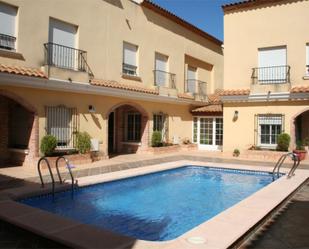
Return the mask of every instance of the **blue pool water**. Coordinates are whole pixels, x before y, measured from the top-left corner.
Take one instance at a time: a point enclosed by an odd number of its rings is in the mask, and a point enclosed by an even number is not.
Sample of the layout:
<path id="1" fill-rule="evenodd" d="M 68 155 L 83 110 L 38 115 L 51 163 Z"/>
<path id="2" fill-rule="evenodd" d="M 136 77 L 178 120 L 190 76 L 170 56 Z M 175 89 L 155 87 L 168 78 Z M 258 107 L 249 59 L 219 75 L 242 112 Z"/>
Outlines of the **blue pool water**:
<path id="1" fill-rule="evenodd" d="M 260 172 L 209 168 L 194 166 L 186 166 L 179 168 L 160 172 L 81 188 L 75 191 L 73 201 L 69 191 L 56 194 L 54 202 L 50 195 L 25 199 L 20 202 L 63 216 L 74 219 L 80 222 L 97 226 L 139 239 L 155 241 L 161 241 L 173 239 L 218 214 L 272 182 L 272 174 Z"/>

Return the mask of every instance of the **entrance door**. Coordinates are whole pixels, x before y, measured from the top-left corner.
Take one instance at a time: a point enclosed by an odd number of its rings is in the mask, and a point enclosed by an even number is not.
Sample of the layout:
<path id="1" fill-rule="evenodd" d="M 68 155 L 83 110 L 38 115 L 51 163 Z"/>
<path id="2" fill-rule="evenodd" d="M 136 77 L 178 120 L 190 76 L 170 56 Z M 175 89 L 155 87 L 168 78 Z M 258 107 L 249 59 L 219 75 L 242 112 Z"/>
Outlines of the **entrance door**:
<path id="1" fill-rule="evenodd" d="M 115 123 L 114 118 L 115 120 L 115 116 L 114 112 L 112 112 L 109 114 L 108 125 L 108 153 L 114 153 L 115 151 L 115 129 L 114 125 Z"/>
<path id="2" fill-rule="evenodd" d="M 198 145 L 200 149 L 215 150 L 219 150 L 222 148 L 223 140 L 223 118 L 221 117 L 195 117 L 194 120 L 195 124 L 194 125 L 195 128 L 197 125 L 197 129 L 193 128 L 193 141 L 195 141 Z"/>

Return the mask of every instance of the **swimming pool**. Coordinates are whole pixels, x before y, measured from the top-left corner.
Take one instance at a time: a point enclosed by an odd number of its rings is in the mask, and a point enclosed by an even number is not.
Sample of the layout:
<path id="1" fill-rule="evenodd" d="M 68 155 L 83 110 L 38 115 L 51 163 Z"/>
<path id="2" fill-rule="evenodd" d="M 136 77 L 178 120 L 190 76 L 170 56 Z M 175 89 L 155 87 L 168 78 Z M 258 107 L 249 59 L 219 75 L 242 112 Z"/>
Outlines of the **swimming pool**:
<path id="1" fill-rule="evenodd" d="M 191 229 L 211 218 L 249 196 L 272 182 L 272 175 L 266 172 L 262 172 L 194 166 L 185 166 L 180 168 L 99 184 L 81 188 L 75 192 L 73 200 L 70 192 L 57 193 L 54 202 L 50 195 L 25 199 L 19 202 L 35 207 L 88 224 L 103 228 L 138 239 L 156 241 L 162 241 L 174 239 Z"/>

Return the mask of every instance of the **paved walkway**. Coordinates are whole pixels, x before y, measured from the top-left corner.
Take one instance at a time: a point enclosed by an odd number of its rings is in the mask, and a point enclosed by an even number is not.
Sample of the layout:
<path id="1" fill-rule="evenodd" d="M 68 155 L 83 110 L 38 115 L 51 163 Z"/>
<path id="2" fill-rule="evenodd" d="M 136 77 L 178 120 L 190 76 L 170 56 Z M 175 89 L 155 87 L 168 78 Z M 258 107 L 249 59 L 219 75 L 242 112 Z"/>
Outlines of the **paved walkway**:
<path id="1" fill-rule="evenodd" d="M 252 236 L 251 239 L 240 247 L 242 249 L 308 249 L 309 247 L 309 182 L 298 191 L 290 202 Z"/>

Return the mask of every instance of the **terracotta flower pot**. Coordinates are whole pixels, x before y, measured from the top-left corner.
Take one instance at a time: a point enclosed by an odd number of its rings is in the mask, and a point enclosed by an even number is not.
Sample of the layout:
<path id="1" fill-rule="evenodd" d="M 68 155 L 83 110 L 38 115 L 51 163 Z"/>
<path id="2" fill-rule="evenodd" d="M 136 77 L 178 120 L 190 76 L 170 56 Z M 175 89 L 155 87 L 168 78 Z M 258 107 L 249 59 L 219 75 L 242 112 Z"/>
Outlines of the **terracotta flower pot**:
<path id="1" fill-rule="evenodd" d="M 306 150 L 293 150 L 293 154 L 294 153 L 298 156 L 300 161 L 304 160 L 306 158 L 306 154 L 307 154 Z"/>

